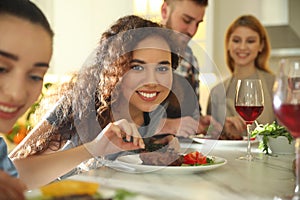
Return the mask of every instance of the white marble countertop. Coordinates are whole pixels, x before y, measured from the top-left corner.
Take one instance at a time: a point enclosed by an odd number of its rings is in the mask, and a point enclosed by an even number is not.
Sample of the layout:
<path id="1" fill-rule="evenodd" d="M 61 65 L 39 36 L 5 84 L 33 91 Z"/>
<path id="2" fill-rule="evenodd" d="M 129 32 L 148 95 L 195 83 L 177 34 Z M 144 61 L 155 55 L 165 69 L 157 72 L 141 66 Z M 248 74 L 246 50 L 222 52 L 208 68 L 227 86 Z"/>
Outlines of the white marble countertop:
<path id="1" fill-rule="evenodd" d="M 92 170 L 72 178 L 93 180 L 99 182 L 102 186 L 116 188 L 123 188 L 153 197 L 153 199 L 190 199 L 229 200 L 241 200 L 272 199 L 276 195 L 281 195 L 292 194 L 294 189 L 294 184 L 295 178 L 292 169 L 292 165 L 295 155 L 288 155 L 268 156 L 263 153 L 257 148 L 258 144 L 252 145 L 252 151 L 259 159 L 252 162 L 241 160 L 237 160 L 236 158 L 246 153 L 246 145 L 222 145 L 216 144 L 212 149 L 210 144 L 187 144 L 183 143 L 182 147 L 192 151 L 197 150 L 201 152 L 205 152 L 209 155 L 217 156 L 226 159 L 228 163 L 218 168 L 193 174 L 176 174 L 146 173 L 129 173 L 120 171 L 106 167 L 102 167 L 96 170 Z"/>

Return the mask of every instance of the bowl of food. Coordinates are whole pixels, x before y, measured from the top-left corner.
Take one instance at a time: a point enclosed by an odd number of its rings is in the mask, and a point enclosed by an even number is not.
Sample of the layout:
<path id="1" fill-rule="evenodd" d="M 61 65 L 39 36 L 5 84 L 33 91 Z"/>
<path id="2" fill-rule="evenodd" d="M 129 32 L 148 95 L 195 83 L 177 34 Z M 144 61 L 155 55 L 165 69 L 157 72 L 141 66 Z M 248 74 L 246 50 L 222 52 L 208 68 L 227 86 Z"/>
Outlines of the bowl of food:
<path id="1" fill-rule="evenodd" d="M 282 126 L 276 122 L 271 123 L 273 124 L 264 124 L 266 125 L 259 124 L 251 133 L 252 137 L 256 137 L 259 138 L 260 144 L 260 146 L 266 154 L 270 154 L 269 150 L 271 150 L 272 154 L 291 154 L 295 153 L 295 141 L 291 135 L 284 126 Z"/>
<path id="2" fill-rule="evenodd" d="M 273 154 L 291 154 L 295 153 L 295 140 L 292 140 L 290 143 L 289 140 L 284 136 L 279 136 L 275 138 L 269 136 L 268 139 L 268 143 L 269 147 Z"/>

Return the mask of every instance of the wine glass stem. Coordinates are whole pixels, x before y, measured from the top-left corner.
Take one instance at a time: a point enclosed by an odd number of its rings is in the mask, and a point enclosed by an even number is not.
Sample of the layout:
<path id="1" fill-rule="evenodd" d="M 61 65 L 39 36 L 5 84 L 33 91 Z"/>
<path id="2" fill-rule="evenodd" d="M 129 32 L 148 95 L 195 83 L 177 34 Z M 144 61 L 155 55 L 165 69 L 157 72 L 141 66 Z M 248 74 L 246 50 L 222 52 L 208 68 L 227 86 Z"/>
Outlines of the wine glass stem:
<path id="1" fill-rule="evenodd" d="M 296 180 L 295 191 L 294 195 L 293 200 L 300 200 L 300 187 L 299 189 L 300 185 L 300 138 L 298 137 L 296 138 L 295 147 L 296 159 L 295 163 L 296 161 L 296 165 L 295 168 L 296 166 L 295 172 L 296 170 Z"/>
<path id="2" fill-rule="evenodd" d="M 251 137 L 251 133 L 250 128 L 251 130 L 251 124 L 247 124 L 247 156 L 250 157 L 251 157 L 251 142 L 250 141 Z"/>

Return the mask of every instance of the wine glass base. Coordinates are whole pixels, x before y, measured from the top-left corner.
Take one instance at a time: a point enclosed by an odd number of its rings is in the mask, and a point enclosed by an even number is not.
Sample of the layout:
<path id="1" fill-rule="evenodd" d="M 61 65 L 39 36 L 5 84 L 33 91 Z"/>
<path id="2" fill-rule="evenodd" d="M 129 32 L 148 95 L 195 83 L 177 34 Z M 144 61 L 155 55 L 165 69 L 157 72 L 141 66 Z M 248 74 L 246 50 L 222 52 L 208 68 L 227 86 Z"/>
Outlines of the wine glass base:
<path id="1" fill-rule="evenodd" d="M 253 161 L 257 159 L 254 155 L 251 154 L 249 155 L 242 156 L 237 158 L 238 160 L 242 160 Z"/>

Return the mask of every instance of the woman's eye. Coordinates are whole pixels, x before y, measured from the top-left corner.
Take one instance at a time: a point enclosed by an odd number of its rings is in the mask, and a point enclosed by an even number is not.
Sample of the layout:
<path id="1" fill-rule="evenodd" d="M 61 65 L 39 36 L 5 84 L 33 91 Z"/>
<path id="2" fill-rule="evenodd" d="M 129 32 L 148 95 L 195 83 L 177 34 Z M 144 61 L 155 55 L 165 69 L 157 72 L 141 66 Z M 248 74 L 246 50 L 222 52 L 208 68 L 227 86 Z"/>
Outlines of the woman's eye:
<path id="1" fill-rule="evenodd" d="M 253 40 L 248 40 L 248 43 L 255 43 L 257 41 Z"/>
<path id="2" fill-rule="evenodd" d="M 165 72 L 170 70 L 170 68 L 171 67 L 162 65 L 157 67 L 157 71 L 161 72 Z"/>
<path id="3" fill-rule="evenodd" d="M 43 76 L 34 75 L 30 75 L 30 79 L 32 79 L 34 81 L 43 81 L 44 76 L 43 78 Z"/>
<path id="4" fill-rule="evenodd" d="M 8 70 L 4 67 L 1 67 L 0 65 L 0 73 L 4 73 Z"/>
<path id="5" fill-rule="evenodd" d="M 140 65 L 135 65 L 131 66 L 131 68 L 132 70 L 141 71 L 145 68 L 144 67 Z"/>
<path id="6" fill-rule="evenodd" d="M 231 40 L 235 43 L 239 43 L 241 41 L 238 39 L 233 39 Z"/>

